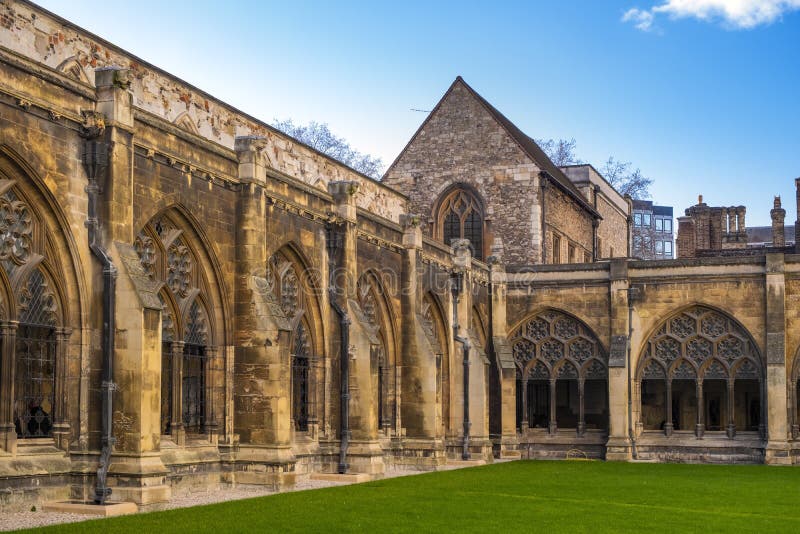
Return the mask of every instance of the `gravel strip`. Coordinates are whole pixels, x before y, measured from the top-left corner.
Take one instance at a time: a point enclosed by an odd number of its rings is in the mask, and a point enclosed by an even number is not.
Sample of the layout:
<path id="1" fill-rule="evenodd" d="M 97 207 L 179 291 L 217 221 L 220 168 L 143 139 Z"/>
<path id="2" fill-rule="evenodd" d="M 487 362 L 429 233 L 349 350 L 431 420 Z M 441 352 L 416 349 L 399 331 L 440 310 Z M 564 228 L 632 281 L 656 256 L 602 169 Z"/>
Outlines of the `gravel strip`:
<path id="1" fill-rule="evenodd" d="M 258 497 L 277 493 L 272 490 L 255 486 L 240 486 L 217 491 L 201 492 L 188 494 L 172 498 L 169 502 L 158 506 L 157 510 L 166 510 L 211 504 L 227 501 Z M 78 514 L 36 511 L 37 512 L 0 512 L 0 531 L 11 531 L 24 528 L 33 528 L 56 524 L 83 521 L 94 518 Z M 312 480 L 305 477 L 293 487 L 283 491 L 299 491 L 346 485 L 350 482 L 339 482 Z M 423 471 L 387 469 L 383 478 L 390 478 L 415 475 L 431 471 Z M 460 464 L 440 466 L 439 470 L 449 470 L 463 468 Z M 496 463 L 507 460 L 495 460 Z M 155 510 L 151 508 L 146 511 Z"/>

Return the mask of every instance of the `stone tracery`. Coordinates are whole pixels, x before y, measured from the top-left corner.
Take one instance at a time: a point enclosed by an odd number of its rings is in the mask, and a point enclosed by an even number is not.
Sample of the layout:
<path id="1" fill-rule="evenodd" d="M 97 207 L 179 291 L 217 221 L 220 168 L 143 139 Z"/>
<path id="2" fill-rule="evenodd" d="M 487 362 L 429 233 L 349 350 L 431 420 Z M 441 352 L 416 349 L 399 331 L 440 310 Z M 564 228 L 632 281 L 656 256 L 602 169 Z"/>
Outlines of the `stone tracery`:
<path id="1" fill-rule="evenodd" d="M 210 371 L 214 352 L 208 314 L 203 301 L 208 296 L 208 283 L 202 272 L 195 268 L 198 263 L 197 256 L 185 239 L 183 232 L 168 215 L 164 214 L 156 217 L 137 234 L 133 244 L 145 273 L 152 280 L 164 283 L 159 297 L 162 304 L 162 379 L 161 432 L 169 435 L 179 444 L 183 443 L 186 435 L 202 435 L 213 431 L 216 424 L 213 413 L 216 393 Z"/>
<path id="2" fill-rule="evenodd" d="M 692 428 L 699 437 L 708 429 L 720 430 L 724 427 L 730 438 L 734 436 L 737 429 L 754 430 L 761 426 L 760 403 L 763 375 L 759 356 L 749 334 L 736 320 L 707 306 L 694 306 L 670 317 L 660 325 L 647 341 L 640 361 L 637 382 L 641 391 L 641 426 L 645 429 L 661 429 L 669 436 L 674 429 L 686 430 Z M 752 406 L 746 410 L 736 409 L 742 402 Z M 709 412 L 709 403 L 716 407 Z"/>
<path id="3" fill-rule="evenodd" d="M 603 388 L 608 377 L 607 357 L 597 339 L 588 327 L 573 317 L 555 310 L 545 310 L 530 318 L 517 328 L 511 335 L 512 351 L 517 368 L 518 406 L 518 424 L 523 430 L 529 427 L 546 425 L 551 433 L 557 430 L 557 420 L 573 422 L 579 434 L 585 432 L 587 425 L 585 406 L 586 381 L 602 381 Z M 590 426 L 604 428 L 606 424 L 600 421 L 607 416 L 607 397 L 604 391 L 592 403 L 591 410 L 599 412 L 599 417 L 591 417 Z M 557 398 L 559 391 L 568 398 L 571 393 L 575 393 L 579 401 L 579 414 L 566 413 L 563 399 Z M 559 386 L 558 381 L 573 381 L 569 384 Z"/>

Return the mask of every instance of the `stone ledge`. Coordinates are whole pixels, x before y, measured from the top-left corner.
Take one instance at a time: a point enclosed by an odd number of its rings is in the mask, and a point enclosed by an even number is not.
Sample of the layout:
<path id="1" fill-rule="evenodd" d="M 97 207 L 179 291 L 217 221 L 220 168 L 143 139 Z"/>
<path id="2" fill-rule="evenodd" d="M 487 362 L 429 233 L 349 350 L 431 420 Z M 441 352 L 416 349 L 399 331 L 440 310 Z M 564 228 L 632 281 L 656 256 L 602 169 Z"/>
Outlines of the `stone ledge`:
<path id="1" fill-rule="evenodd" d="M 122 502 L 108 503 L 104 505 L 99 505 L 82 502 L 72 501 L 66 502 L 57 502 L 45 503 L 42 508 L 44 512 L 53 512 L 75 514 L 102 517 L 108 517 L 138 513 L 138 508 L 136 504 L 131 502 Z"/>
<path id="2" fill-rule="evenodd" d="M 486 461 L 482 459 L 468 460 L 457 460 L 447 459 L 446 463 L 445 465 L 449 467 L 456 467 L 461 468 L 474 467 L 484 465 L 486 465 Z"/>
<path id="3" fill-rule="evenodd" d="M 374 476 L 364 473 L 345 474 L 331 473 L 314 473 L 309 475 L 309 480 L 314 480 L 332 482 L 359 483 L 367 482 L 373 480 Z"/>

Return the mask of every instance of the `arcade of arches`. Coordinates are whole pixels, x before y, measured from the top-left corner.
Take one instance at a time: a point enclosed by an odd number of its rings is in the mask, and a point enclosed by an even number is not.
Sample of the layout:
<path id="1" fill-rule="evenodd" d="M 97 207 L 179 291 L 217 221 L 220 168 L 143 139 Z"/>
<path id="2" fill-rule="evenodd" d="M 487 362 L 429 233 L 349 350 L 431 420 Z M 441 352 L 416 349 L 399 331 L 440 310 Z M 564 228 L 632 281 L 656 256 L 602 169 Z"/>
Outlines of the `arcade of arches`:
<path id="1" fill-rule="evenodd" d="M 469 430 L 467 453 L 474 459 L 586 456 L 613 460 L 800 464 L 800 256 L 783 251 L 740 257 L 645 262 L 626 260 L 506 268 L 498 224 L 487 200 L 489 188 L 473 188 L 458 180 L 438 189 L 426 213 L 409 213 L 409 198 L 301 145 L 153 67 L 86 69 L 77 80 L 73 57 L 92 37 L 73 28 L 74 39 L 46 59 L 20 41 L 13 61 L 0 49 L 0 489 L 9 506 L 29 507 L 32 501 L 91 498 L 103 446 L 104 393 L 110 389 L 113 442 L 107 479 L 115 498 L 149 505 L 185 493 L 248 483 L 283 488 L 316 472 L 335 473 L 341 468 L 379 478 L 388 469 L 438 469 L 463 455 L 465 425 Z M 113 328 L 104 329 L 105 280 L 114 279 Z M 64 29 L 49 13 L 38 12 L 37 28 Z M 131 58 L 112 46 L 107 53 L 117 65 L 131 65 Z M 590 224 L 587 238 L 574 241 L 591 253 Z M 36 9 L 12 0 L 16 10 Z M 12 81 L 36 78 L 40 85 Z"/>

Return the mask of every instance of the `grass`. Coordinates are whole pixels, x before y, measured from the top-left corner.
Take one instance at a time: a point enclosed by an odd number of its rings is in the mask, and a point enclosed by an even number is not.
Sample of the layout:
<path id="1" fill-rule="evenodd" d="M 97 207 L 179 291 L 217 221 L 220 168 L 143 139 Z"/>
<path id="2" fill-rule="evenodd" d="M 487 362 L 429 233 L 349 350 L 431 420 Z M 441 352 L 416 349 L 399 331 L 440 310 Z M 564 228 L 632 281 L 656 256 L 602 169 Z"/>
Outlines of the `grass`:
<path id="1" fill-rule="evenodd" d="M 651 530 L 663 532 L 779 532 L 800 531 L 800 470 L 761 466 L 734 466 L 612 463 L 568 461 L 521 461 L 473 468 L 376 481 L 364 484 L 283 494 L 198 507 L 55 526 L 46 530 L 56 532 L 95 532 L 100 529 L 114 533 L 187 532 L 405 532 L 641 532 Z"/>

